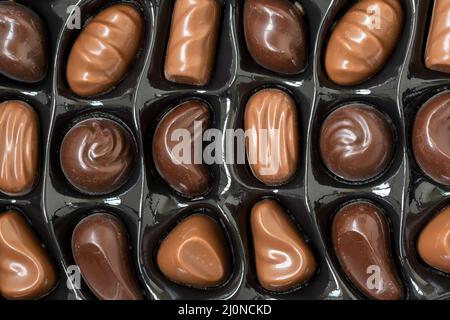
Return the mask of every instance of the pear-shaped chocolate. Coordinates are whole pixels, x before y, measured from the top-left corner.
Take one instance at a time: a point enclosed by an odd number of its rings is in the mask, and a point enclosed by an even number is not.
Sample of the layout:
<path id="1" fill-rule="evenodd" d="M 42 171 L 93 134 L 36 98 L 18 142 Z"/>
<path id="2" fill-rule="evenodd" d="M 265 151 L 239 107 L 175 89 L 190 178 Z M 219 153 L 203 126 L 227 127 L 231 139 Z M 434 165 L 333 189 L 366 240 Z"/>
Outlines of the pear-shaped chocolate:
<path id="1" fill-rule="evenodd" d="M 352 282 L 363 294 L 372 299 L 383 300 L 395 300 L 402 299 L 404 295 L 404 290 L 396 271 L 392 258 L 388 223 L 384 215 L 380 209 L 372 204 L 364 201 L 349 204 L 340 209 L 334 218 L 332 228 L 332 238 L 335 251 L 341 265 L 344 271 Z"/>
<path id="2" fill-rule="evenodd" d="M 268 199 L 264 199 L 253 206 L 251 214 L 251 225 L 255 255 L 257 276 L 261 286 L 270 291 L 285 291 L 296 287 L 308 281 L 316 271 L 316 262 L 311 250 L 294 224 L 290 219 L 286 213 L 276 201 Z"/>
<path id="3" fill-rule="evenodd" d="M 450 273 L 450 206 L 447 206 L 430 221 L 428 223 L 421 232 L 418 240 L 417 247 L 420 257 L 429 265 L 443 272 Z"/>
<path id="4" fill-rule="evenodd" d="M 230 264 L 229 266 L 230 255 L 225 238 L 217 222 L 207 215 L 201 214 L 195 214 L 190 216 L 177 225 L 162 242 L 157 254 L 157 264 L 162 273 L 169 279 L 174 282 L 189 286 L 201 288 L 218 286 L 226 280 L 229 274 Z"/>
<path id="5" fill-rule="evenodd" d="M 141 300 L 143 297 L 136 278 L 132 263 L 130 259 L 128 235 L 125 227 L 121 221 L 113 215 L 106 213 L 95 213 L 81 220 L 75 228 L 72 237 L 72 250 L 75 261 L 80 269 L 83 278 L 91 290 L 99 299 L 106 300 Z"/>

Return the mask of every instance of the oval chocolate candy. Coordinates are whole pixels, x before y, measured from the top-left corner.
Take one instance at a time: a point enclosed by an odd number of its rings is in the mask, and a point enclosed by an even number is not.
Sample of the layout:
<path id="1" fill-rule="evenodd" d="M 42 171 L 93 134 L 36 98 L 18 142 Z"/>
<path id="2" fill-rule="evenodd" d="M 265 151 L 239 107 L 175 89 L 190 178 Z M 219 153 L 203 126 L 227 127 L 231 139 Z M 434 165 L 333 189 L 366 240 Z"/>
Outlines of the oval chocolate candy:
<path id="1" fill-rule="evenodd" d="M 247 158 L 254 176 L 265 185 L 276 186 L 286 183 L 293 177 L 297 170 L 299 161 L 299 141 L 297 115 L 296 105 L 290 95 L 279 89 L 263 89 L 254 94 L 249 100 L 246 106 L 244 118 L 245 125 Z"/>
<path id="2" fill-rule="evenodd" d="M 29 193 L 33 188 L 38 179 L 39 171 L 40 144 L 39 135 L 39 122 L 38 115 L 30 105 L 25 102 L 17 100 L 6 101 L 0 104 L 0 152 L 2 155 L 0 158 L 0 191 L 11 196 L 20 196 Z"/>
<path id="3" fill-rule="evenodd" d="M 34 299 L 39 298 L 47 294 L 56 286 L 57 280 L 56 272 L 53 265 L 42 244 L 26 221 L 19 212 L 11 210 L 6 212 L 0 213 L 0 295 L 7 299 Z"/>
<path id="4" fill-rule="evenodd" d="M 293 3 L 287 0 L 246 0 L 244 6 L 244 30 L 247 47 L 252 57 L 258 64 L 267 69 L 282 74 L 298 74 L 306 67 L 308 40 L 303 9 L 298 2 Z"/>
<path id="5" fill-rule="evenodd" d="M 251 212 L 251 226 L 255 256 L 256 270 L 258 279 L 262 287 L 268 290 L 280 292 L 295 288 L 305 283 L 312 277 L 316 270 L 317 264 L 311 249 L 305 241 L 297 228 L 282 208 L 275 200 L 265 199 L 255 204 Z"/>
<path id="6" fill-rule="evenodd" d="M 153 139 L 153 157 L 156 168 L 163 179 L 176 191 L 185 197 L 192 198 L 202 195 L 209 191 L 211 185 L 207 167 L 203 162 L 202 155 L 197 160 L 195 146 L 202 147 L 204 131 L 209 127 L 211 120 L 211 116 L 208 106 L 203 102 L 199 100 L 189 100 L 175 107 L 166 114 L 157 126 Z M 194 130 L 197 125 L 200 130 Z"/>
<path id="7" fill-rule="evenodd" d="M 338 22 L 331 34 L 325 53 L 325 69 L 328 76 L 335 84 L 346 86 L 357 85 L 377 74 L 382 68 L 398 43 L 403 26 L 404 14 L 400 0 L 362 0 L 353 5 Z"/>
<path id="8" fill-rule="evenodd" d="M 132 262 L 130 258 L 128 234 L 126 228 L 120 220 L 111 214 L 99 212 L 86 217 L 79 222 L 75 228 L 72 235 L 72 250 L 75 261 L 79 268 L 82 276 L 88 286 L 99 299 L 106 300 L 139 300 L 143 299 L 142 293 L 139 287 Z"/>
<path id="9" fill-rule="evenodd" d="M 332 229 L 332 239 L 335 252 L 342 267 L 347 276 L 360 291 L 369 298 L 380 300 L 398 300 L 404 298 L 404 289 L 397 273 L 392 257 L 388 222 L 383 213 L 379 208 L 368 202 L 364 201 L 359 201 L 346 205 L 338 211 L 333 220 Z"/>
<path id="10" fill-rule="evenodd" d="M 429 30 L 428 38 L 425 55 L 425 64 L 428 69 L 442 72 L 450 74 L 450 47 L 449 43 L 450 31 L 450 1 L 446 0 L 435 0 L 434 3 L 433 12 Z"/>
<path id="11" fill-rule="evenodd" d="M 70 89 L 76 94 L 83 97 L 94 96 L 108 92 L 121 81 L 138 53 L 143 35 L 144 20 L 139 10 L 130 4 L 116 4 L 107 8 L 94 17 L 83 29 L 73 45 L 68 59 L 66 75 Z"/>
<path id="12" fill-rule="evenodd" d="M 47 73 L 48 63 L 48 45 L 46 28 L 43 22 L 37 14 L 30 9 L 17 3 L 6 1 L 0 2 L 0 73 L 12 79 L 24 82 L 34 83 L 43 79 Z"/>
<path id="13" fill-rule="evenodd" d="M 447 206 L 428 222 L 420 233 L 417 244 L 418 254 L 427 264 L 436 269 L 450 274 L 450 206 Z"/>
<path id="14" fill-rule="evenodd" d="M 220 285 L 227 279 L 230 269 L 230 253 L 225 238 L 221 229 L 217 222 L 212 218 L 203 214 L 193 214 L 182 221 L 173 229 L 163 241 L 157 253 L 157 264 L 162 273 L 169 279 L 174 282 L 185 285 L 200 288 L 212 287 Z"/>

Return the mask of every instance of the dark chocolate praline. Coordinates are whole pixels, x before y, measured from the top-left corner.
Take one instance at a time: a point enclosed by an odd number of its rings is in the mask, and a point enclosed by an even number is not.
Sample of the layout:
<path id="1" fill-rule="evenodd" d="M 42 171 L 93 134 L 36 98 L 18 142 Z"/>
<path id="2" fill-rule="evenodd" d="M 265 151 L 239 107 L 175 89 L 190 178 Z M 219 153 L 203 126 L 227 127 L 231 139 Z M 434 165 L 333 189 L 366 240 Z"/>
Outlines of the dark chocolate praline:
<path id="1" fill-rule="evenodd" d="M 133 139 L 127 130 L 115 121 L 104 118 L 92 118 L 81 121 L 71 128 L 64 138 L 61 146 L 60 155 L 60 163 L 64 174 L 70 183 L 79 191 L 88 194 L 108 194 L 120 188 L 126 181 L 129 175 L 134 161 L 133 146 Z"/>
<path id="2" fill-rule="evenodd" d="M 446 186 L 450 185 L 450 91 L 444 91 L 434 96 L 423 105 L 417 114 L 415 120 L 412 135 L 412 145 L 415 158 L 422 171 L 435 181 Z"/>
<path id="3" fill-rule="evenodd" d="M 321 127 L 319 144 L 321 157 L 325 165 L 332 173 L 341 178 L 351 182 L 362 182 L 374 178 L 383 172 L 387 167 L 391 161 L 394 147 L 393 135 L 391 127 L 385 116 L 374 108 L 368 105 L 357 103 L 352 103 L 339 108 L 332 112 L 326 119 Z"/>

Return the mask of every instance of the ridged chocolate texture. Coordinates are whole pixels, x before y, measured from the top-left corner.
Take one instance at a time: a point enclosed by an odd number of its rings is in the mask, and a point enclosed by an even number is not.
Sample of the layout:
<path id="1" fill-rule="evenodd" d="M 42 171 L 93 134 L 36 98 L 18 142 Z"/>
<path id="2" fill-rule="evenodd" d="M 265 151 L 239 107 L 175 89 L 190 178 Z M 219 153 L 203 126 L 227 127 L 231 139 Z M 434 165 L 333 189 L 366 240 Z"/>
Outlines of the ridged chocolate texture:
<path id="1" fill-rule="evenodd" d="M 251 226 L 253 238 L 253 245 L 255 254 L 256 270 L 259 282 L 267 290 L 280 292 L 295 288 L 305 283 L 312 277 L 316 270 L 317 265 L 313 254 L 310 248 L 303 238 L 299 231 L 279 204 L 273 200 L 267 199 L 261 201 L 254 205 L 251 212 Z"/>
<path id="2" fill-rule="evenodd" d="M 172 230 L 166 238 L 162 242 L 157 254 L 157 264 L 162 273 L 169 279 L 174 282 L 185 285 L 200 288 L 204 288 L 217 286 L 223 283 L 228 277 L 230 270 L 230 254 L 228 246 L 222 231 L 217 222 L 209 216 L 202 214 L 193 214 L 185 219 Z"/>
<path id="3" fill-rule="evenodd" d="M 374 108 L 367 105 L 354 103 L 339 108 L 332 112 L 326 119 L 322 125 L 320 133 L 320 151 L 321 157 L 324 163 L 331 172 L 340 177 L 349 181 L 363 181 L 375 177 L 384 171 L 391 161 L 393 152 L 393 139 L 392 130 L 384 115 Z"/>
<path id="4" fill-rule="evenodd" d="M 433 70 L 448 73 L 450 73 L 450 0 L 435 0 L 428 38 L 427 46 L 425 56 L 425 63 L 427 68 Z"/>
<path id="5" fill-rule="evenodd" d="M 133 140 L 128 131 L 116 122 L 105 118 L 91 118 L 80 122 L 70 129 L 64 138 L 62 142 L 60 153 L 60 162 L 64 174 L 69 181 L 75 188 L 81 192 L 89 194 L 105 194 L 110 193 L 118 189 L 125 183 L 128 178 L 134 163 L 133 144 Z"/>
<path id="6" fill-rule="evenodd" d="M 303 71 L 306 65 L 307 57 L 308 38 L 306 28 L 303 9 L 298 2 L 294 3 L 287 0 L 246 0 L 244 7 L 244 30 L 247 47 L 252 57 L 258 64 L 267 69 L 282 74 L 297 74 Z"/>
<path id="7" fill-rule="evenodd" d="M 398 43 L 403 26 L 404 14 L 400 0 L 362 0 L 353 5 L 338 22 L 330 37 L 325 53 L 325 70 L 331 80 L 338 85 L 348 86 L 360 84 L 378 73 L 383 67 Z"/>
<path id="8" fill-rule="evenodd" d="M 285 184 L 293 177 L 297 170 L 299 161 L 299 140 L 296 105 L 290 95 L 278 89 L 263 89 L 254 94 L 247 103 L 244 117 L 247 140 L 246 146 L 247 156 L 252 171 L 255 177 L 263 183 L 270 186 L 275 186 Z"/>
<path id="9" fill-rule="evenodd" d="M 370 203 L 363 201 L 359 201 L 347 205 L 340 209 L 334 218 L 332 228 L 332 239 L 335 252 L 344 271 L 348 277 L 359 290 L 369 298 L 379 300 L 398 300 L 404 298 L 404 290 L 397 274 L 395 266 L 392 259 L 390 238 L 388 222 L 383 213 L 380 209 Z"/>
<path id="10" fill-rule="evenodd" d="M 207 85 L 210 81 L 215 61 L 217 41 L 220 22 L 221 6 L 217 0 L 177 0 L 174 6 L 169 39 L 167 49 L 164 71 L 166 79 L 173 82 L 192 85 L 201 86 Z"/>
<path id="11" fill-rule="evenodd" d="M 202 195 L 209 191 L 211 184 L 207 166 L 203 162 L 199 163 L 195 161 L 195 140 L 201 146 L 204 131 L 210 126 L 211 120 L 211 115 L 208 106 L 204 103 L 198 100 L 190 100 L 179 105 L 168 112 L 163 118 L 158 125 L 153 138 L 152 152 L 155 165 L 157 170 L 163 179 L 176 191 L 185 197 L 192 198 Z M 176 138 L 173 133 L 180 129 L 185 130 L 189 133 L 189 141 L 181 140 L 190 146 L 190 159 L 184 159 L 178 155 L 177 146 L 182 142 Z M 201 124 L 201 130 L 197 132 L 202 134 L 202 136 L 195 135 L 195 123 Z"/>
<path id="12" fill-rule="evenodd" d="M 22 5 L 7 1 L 0 2 L 0 73 L 12 79 L 24 82 L 34 83 L 43 79 L 47 73 L 48 63 L 48 45 L 46 28 L 43 22 L 37 14 L 30 9 Z"/>
<path id="13" fill-rule="evenodd" d="M 40 132 L 38 115 L 30 105 L 24 102 L 16 100 L 13 100 L 0 103 L 0 191 L 11 196 L 19 196 L 27 194 L 32 190 L 36 183 L 39 175 L 40 139 L 39 140 Z"/>
<path id="14" fill-rule="evenodd" d="M 86 97 L 94 96 L 108 92 L 122 80 L 137 55 L 143 36 L 144 20 L 139 10 L 130 4 L 115 4 L 105 9 L 88 22 L 73 45 L 67 62 L 67 81 L 72 91 L 79 96 Z"/>
<path id="15" fill-rule="evenodd" d="M 72 249 L 74 258 L 83 278 L 96 297 L 102 300 L 142 300 L 143 296 L 138 284 L 133 265 L 130 257 L 128 235 L 126 228 L 120 220 L 111 214 L 105 213 L 95 213 L 85 218 L 78 223 L 73 232 L 72 239 Z"/>
<path id="16" fill-rule="evenodd" d="M 417 244 L 418 255 L 430 266 L 443 272 L 450 273 L 450 206 L 447 206 L 428 222 L 420 233 Z"/>
<path id="17" fill-rule="evenodd" d="M 41 243 L 31 228 L 21 214 L 12 210 L 6 212 L 0 213 L 0 295 L 7 299 L 37 299 L 47 294 L 56 286 L 57 280 L 57 276 L 54 267 Z"/>
<path id="18" fill-rule="evenodd" d="M 450 185 L 450 144 L 449 137 L 450 115 L 450 91 L 444 91 L 433 97 L 423 105 L 416 116 L 412 136 L 412 145 L 415 158 L 420 168 L 431 178 L 437 182 L 446 185 Z"/>

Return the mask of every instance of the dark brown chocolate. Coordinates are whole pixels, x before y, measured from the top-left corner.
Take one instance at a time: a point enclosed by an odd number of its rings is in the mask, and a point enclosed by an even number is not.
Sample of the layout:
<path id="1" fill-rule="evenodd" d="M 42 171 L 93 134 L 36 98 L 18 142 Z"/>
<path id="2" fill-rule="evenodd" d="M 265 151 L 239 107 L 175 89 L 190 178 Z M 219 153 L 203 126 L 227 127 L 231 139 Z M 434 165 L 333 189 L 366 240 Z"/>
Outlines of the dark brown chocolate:
<path id="1" fill-rule="evenodd" d="M 404 298 L 404 289 L 402 284 L 398 277 L 396 269 L 392 259 L 389 226 L 386 218 L 381 210 L 372 204 L 364 201 L 359 201 L 347 205 L 340 209 L 334 218 L 332 228 L 332 239 L 335 252 L 344 271 L 349 278 L 353 283 L 363 294 L 372 299 L 383 300 L 398 300 Z"/>
<path id="2" fill-rule="evenodd" d="M 131 136 L 128 131 L 116 122 L 105 118 L 92 118 L 80 122 L 70 129 L 64 138 L 62 142 L 60 153 L 60 163 L 64 174 L 71 184 L 78 190 L 84 193 L 91 194 L 105 194 L 113 192 L 122 186 L 128 178 L 133 165 L 135 164 L 133 150 L 133 141 Z"/>
<path id="3" fill-rule="evenodd" d="M 105 213 L 95 213 L 85 218 L 78 223 L 73 232 L 72 239 L 72 248 L 74 259 L 80 270 L 83 278 L 91 290 L 99 299 L 106 300 L 139 300 L 143 299 L 142 293 L 139 287 L 132 262 L 130 258 L 128 234 L 126 228 L 120 220 L 111 214 Z"/>
<path id="4" fill-rule="evenodd" d="M 168 112 L 159 123 L 153 138 L 153 157 L 156 168 L 163 179 L 175 190 L 186 197 L 191 198 L 205 194 L 210 188 L 211 184 L 207 166 L 203 162 L 203 158 L 201 154 L 199 161 L 196 161 L 195 152 L 195 144 L 202 147 L 203 139 L 198 134 L 203 135 L 204 131 L 210 126 L 211 116 L 208 106 L 204 103 L 198 100 L 190 100 L 179 105 Z M 183 157 L 183 153 L 178 154 L 176 146 L 183 142 L 187 142 L 190 149 L 190 157 Z M 187 141 L 177 138 L 174 132 L 180 129 L 185 130 L 189 136 Z M 194 129 L 196 123 L 200 126 L 200 130 L 196 133 Z"/>
<path id="5" fill-rule="evenodd" d="M 0 4 L 0 73 L 15 80 L 34 83 L 43 79 L 47 73 L 48 63 L 48 49 L 47 34 L 45 26 L 40 17 L 30 9 L 20 4 L 8 1 L 2 1 Z"/>
<path id="6" fill-rule="evenodd" d="M 392 130 L 384 115 L 374 108 L 364 104 L 354 103 L 339 108 L 332 112 L 326 119 L 322 125 L 320 133 L 320 152 L 322 160 L 328 169 L 337 176 L 350 181 L 363 181 L 375 177 L 384 171 L 390 162 L 392 157 L 394 146 Z"/>
<path id="7" fill-rule="evenodd" d="M 303 9 L 298 1 L 294 3 L 287 0 L 246 0 L 244 6 L 244 30 L 247 47 L 252 57 L 258 64 L 267 69 L 282 74 L 297 74 L 303 71 L 306 65 L 308 48 L 308 39 Z"/>
<path id="8" fill-rule="evenodd" d="M 430 99 L 423 105 L 417 114 L 415 120 L 412 135 L 412 145 L 415 158 L 420 168 L 431 178 L 437 182 L 446 185 L 450 185 L 450 143 L 449 138 L 450 116 L 450 91 L 443 91 Z"/>

